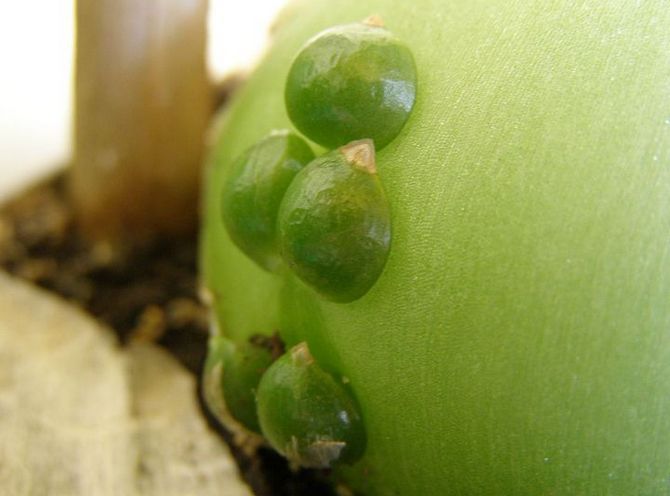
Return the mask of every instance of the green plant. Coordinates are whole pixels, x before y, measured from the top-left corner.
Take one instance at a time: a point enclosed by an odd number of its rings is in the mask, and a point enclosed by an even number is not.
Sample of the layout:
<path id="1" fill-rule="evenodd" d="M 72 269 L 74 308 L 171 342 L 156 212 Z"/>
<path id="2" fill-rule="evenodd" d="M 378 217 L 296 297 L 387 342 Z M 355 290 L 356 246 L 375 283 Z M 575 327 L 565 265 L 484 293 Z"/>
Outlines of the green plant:
<path id="1" fill-rule="evenodd" d="M 359 459 L 365 447 L 365 433 L 357 406 L 346 388 L 316 363 L 309 350 L 307 344 L 303 342 L 294 347 L 271 366 L 263 376 L 258 388 L 258 414 L 263 433 L 274 448 L 299 466 L 321 468 L 327 468 L 339 461 L 350 462 Z"/>
<path id="2" fill-rule="evenodd" d="M 226 406 L 232 416 L 251 431 L 260 433 L 255 401 L 255 393 L 262 376 L 272 363 L 273 358 L 269 350 L 252 342 L 243 342 L 238 345 L 230 352 L 225 355 L 222 364 L 223 376 L 221 382 L 223 397 Z"/>
<path id="3" fill-rule="evenodd" d="M 222 332 L 236 343 L 277 329 L 289 348 L 305 341 L 319 366 L 335 377 L 347 377 L 361 414 L 367 442 L 363 457 L 352 465 L 337 464 L 334 474 L 365 494 L 435 495 L 454 494 L 572 495 L 577 494 L 655 495 L 667 492 L 670 461 L 670 211 L 670 58 L 670 10 L 662 0 L 601 2 L 425 0 L 304 0 L 292 8 L 300 15 L 282 18 L 273 47 L 223 119 L 208 175 L 202 258 L 205 282 L 214 295 L 214 307 Z M 284 102 L 285 83 L 293 60 L 306 40 L 333 26 L 352 23 L 373 13 L 380 14 L 389 30 L 411 50 L 416 63 L 418 90 L 414 109 L 397 137 L 376 154 L 376 163 L 392 213 L 393 242 L 383 272 L 366 294 L 351 303 L 329 302 L 285 267 L 272 274 L 259 268 L 230 241 L 220 217 L 220 194 L 235 158 L 271 129 L 292 127 Z"/>
<path id="4" fill-rule="evenodd" d="M 223 220 L 232 239 L 238 247 L 261 266 L 268 270 L 274 270 L 280 262 L 277 248 L 276 235 L 277 214 L 280 202 L 294 177 L 315 155 L 302 138 L 286 130 L 275 131 L 249 148 L 236 160 L 222 193 L 222 212 Z"/>
<path id="5" fill-rule="evenodd" d="M 350 302 L 363 296 L 379 278 L 387 259 L 391 235 L 390 209 L 376 170 L 374 148 L 370 139 L 353 142 L 313 161 L 298 174 L 287 190 L 281 204 L 278 221 L 281 252 L 289 267 L 306 283 L 331 301 Z"/>
<path id="6" fill-rule="evenodd" d="M 203 373 L 203 391 L 205 400 L 210 411 L 224 424 L 236 423 L 248 431 L 257 434 L 261 433 L 258 418 L 256 402 L 256 393 L 261 379 L 269 367 L 283 352 L 283 346 L 277 336 L 255 335 L 246 340 L 236 343 L 219 334 L 211 337 L 208 347 L 208 353 Z"/>
<path id="7" fill-rule="evenodd" d="M 307 137 L 324 146 L 333 148 L 358 139 L 372 139 L 377 149 L 383 148 L 401 131 L 415 102 L 417 82 L 414 62 L 411 52 L 406 45 L 381 26 L 381 19 L 372 17 L 363 22 L 353 23 L 328 29 L 307 42 L 293 61 L 287 78 L 285 93 L 287 110 L 293 122 Z"/>

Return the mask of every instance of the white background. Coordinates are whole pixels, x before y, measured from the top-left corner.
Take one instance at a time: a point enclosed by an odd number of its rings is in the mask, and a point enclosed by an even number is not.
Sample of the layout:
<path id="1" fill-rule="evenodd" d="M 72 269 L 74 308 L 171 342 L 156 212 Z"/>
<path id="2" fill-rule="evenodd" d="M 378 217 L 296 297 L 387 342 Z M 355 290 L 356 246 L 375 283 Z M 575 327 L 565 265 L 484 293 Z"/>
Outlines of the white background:
<path id="1" fill-rule="evenodd" d="M 53 170 L 67 160 L 70 147 L 73 43 L 74 37 L 74 0 L 0 0 L 0 197 L 18 191 L 21 186 Z M 219 78 L 234 68 L 251 66 L 261 54 L 267 42 L 267 30 L 279 9 L 285 4 L 287 0 L 210 0 L 208 59 L 212 76 Z"/>

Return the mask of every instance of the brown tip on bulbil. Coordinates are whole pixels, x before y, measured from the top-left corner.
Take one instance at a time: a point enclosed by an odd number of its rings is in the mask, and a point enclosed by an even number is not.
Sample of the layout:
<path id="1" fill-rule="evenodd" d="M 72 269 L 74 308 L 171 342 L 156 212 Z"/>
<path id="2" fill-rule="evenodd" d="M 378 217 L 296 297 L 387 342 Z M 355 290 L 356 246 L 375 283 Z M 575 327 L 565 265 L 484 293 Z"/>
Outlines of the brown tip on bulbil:
<path id="1" fill-rule="evenodd" d="M 348 144 L 343 146 L 339 149 L 349 163 L 353 166 L 361 170 L 370 174 L 374 174 L 377 172 L 376 167 L 375 150 L 373 141 L 369 139 L 364 139 L 351 142 Z"/>
<path id="2" fill-rule="evenodd" d="M 380 16 L 376 14 L 372 14 L 362 21 L 365 25 L 373 27 L 384 27 L 384 22 Z"/>
<path id="3" fill-rule="evenodd" d="M 301 447 L 299 441 L 295 436 L 291 436 L 290 442 L 284 448 L 285 454 L 288 459 L 296 464 L 296 468 L 299 467 L 319 469 L 324 469 L 331 468 L 332 464 L 339 459 L 342 451 L 346 446 L 346 442 L 326 440 L 318 440 L 305 447 Z"/>
<path id="4" fill-rule="evenodd" d="M 324 469 L 329 468 L 340 458 L 342 450 L 346 447 L 346 443 L 341 441 L 319 440 L 306 447 L 306 452 L 302 458 L 304 466 L 314 468 Z"/>
<path id="5" fill-rule="evenodd" d="M 308 346 L 306 342 L 302 342 L 297 345 L 290 351 L 292 360 L 294 364 L 301 365 L 309 365 L 313 363 L 314 359 L 309 350 Z"/>
<path id="6" fill-rule="evenodd" d="M 209 307 L 213 305 L 215 301 L 215 295 L 210 289 L 203 285 L 199 285 L 197 291 L 197 295 L 200 302 Z"/>

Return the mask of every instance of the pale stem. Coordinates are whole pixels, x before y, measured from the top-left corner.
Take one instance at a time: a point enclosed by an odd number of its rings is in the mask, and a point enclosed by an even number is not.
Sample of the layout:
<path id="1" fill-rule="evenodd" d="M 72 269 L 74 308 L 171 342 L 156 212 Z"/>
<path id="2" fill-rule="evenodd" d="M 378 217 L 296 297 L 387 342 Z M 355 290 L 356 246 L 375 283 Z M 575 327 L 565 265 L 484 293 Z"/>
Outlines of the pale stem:
<path id="1" fill-rule="evenodd" d="M 69 189 L 83 233 L 93 237 L 112 240 L 149 236 L 159 233 L 176 234 L 192 232 L 197 226 L 198 195 L 205 128 L 212 112 L 211 91 L 205 64 L 207 0 L 77 0 L 77 42 L 75 86 L 74 162 L 69 179 Z"/>

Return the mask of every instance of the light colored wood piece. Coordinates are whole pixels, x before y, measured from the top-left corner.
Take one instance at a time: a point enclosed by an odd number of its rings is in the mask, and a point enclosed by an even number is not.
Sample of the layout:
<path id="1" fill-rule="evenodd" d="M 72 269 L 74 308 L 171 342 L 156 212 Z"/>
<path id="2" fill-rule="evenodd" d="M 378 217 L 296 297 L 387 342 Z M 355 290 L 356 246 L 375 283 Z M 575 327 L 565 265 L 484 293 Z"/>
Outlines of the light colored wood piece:
<path id="1" fill-rule="evenodd" d="M 0 492 L 7 495 L 130 496 L 251 496 L 250 490 L 240 481 L 235 464 L 226 446 L 206 426 L 196 402 L 194 378 L 164 351 L 151 344 L 134 345 L 128 352 L 119 348 L 112 333 L 76 308 L 45 292 L 0 273 L 0 441 Z"/>

